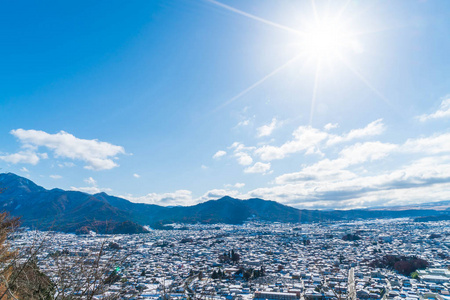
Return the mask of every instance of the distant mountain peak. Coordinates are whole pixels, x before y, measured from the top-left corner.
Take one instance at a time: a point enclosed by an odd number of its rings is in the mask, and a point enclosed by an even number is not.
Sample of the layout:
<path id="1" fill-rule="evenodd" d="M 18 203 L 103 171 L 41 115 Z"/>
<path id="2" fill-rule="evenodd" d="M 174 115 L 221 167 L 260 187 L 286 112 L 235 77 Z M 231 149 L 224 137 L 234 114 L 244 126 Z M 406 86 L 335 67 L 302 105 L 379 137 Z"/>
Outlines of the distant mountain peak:
<path id="1" fill-rule="evenodd" d="M 105 192 L 99 192 L 101 193 L 97 193 L 92 196 L 110 196 Z"/>
<path id="2" fill-rule="evenodd" d="M 434 206 L 443 207 L 449 203 L 441 202 L 422 209 L 411 206 L 404 210 L 362 210 L 334 211 L 298 209 L 274 201 L 255 198 L 243 200 L 227 196 L 190 206 L 182 206 L 166 207 L 153 204 L 134 203 L 122 198 L 109 195 L 103 192 L 92 195 L 77 191 L 67 191 L 60 189 L 47 190 L 28 179 L 12 173 L 2 173 L 0 177 L 0 187 L 6 188 L 5 192 L 0 194 L 0 206 L 15 216 L 21 216 L 25 225 L 45 229 L 75 232 L 83 228 L 90 228 L 94 224 L 106 231 L 105 224 L 116 224 L 113 230 L 117 233 L 136 233 L 145 232 L 143 226 L 163 229 L 165 224 L 178 223 L 197 223 L 214 224 L 218 223 L 235 224 L 241 224 L 248 220 L 256 220 L 274 222 L 302 223 L 335 220 L 353 220 L 358 219 L 429 216 L 446 213 L 443 211 L 437 211 Z"/>
<path id="3" fill-rule="evenodd" d="M 36 192 L 46 190 L 42 187 L 37 185 L 32 181 L 24 177 L 19 176 L 13 173 L 1 173 L 0 176 L 0 187 L 6 189 L 4 193 L 8 193 L 11 192 L 11 189 L 19 189 L 23 191 L 32 192 Z"/>
<path id="4" fill-rule="evenodd" d="M 227 201 L 240 200 L 241 202 L 241 199 L 234 198 L 230 196 L 226 195 L 227 196 L 224 196 L 216 200 L 217 201 Z"/>

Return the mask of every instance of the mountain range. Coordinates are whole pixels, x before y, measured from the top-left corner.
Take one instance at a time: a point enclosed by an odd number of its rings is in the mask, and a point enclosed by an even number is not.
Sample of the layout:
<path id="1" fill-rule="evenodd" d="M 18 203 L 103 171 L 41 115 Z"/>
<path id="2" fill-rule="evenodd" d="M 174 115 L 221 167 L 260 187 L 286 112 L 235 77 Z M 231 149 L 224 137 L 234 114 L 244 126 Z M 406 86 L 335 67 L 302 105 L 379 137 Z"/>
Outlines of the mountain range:
<path id="1" fill-rule="evenodd" d="M 4 189 L 0 196 L 0 205 L 4 211 L 8 211 L 13 216 L 21 217 L 23 225 L 44 230 L 54 230 L 68 232 L 85 233 L 92 230 L 102 233 L 142 233 L 147 232 L 146 225 L 156 229 L 171 228 L 166 225 L 171 223 L 240 224 L 249 219 L 276 222 L 304 223 L 328 221 L 396 217 L 423 217 L 445 215 L 450 213 L 450 201 L 431 203 L 419 205 L 389 208 L 347 210 L 301 210 L 272 201 L 255 198 L 246 200 L 237 199 L 226 196 L 217 200 L 212 200 L 191 206 L 166 207 L 152 204 L 133 203 L 125 199 L 102 193 L 92 195 L 77 191 L 67 191 L 60 189 L 47 190 L 28 179 L 11 173 L 1 173 L 0 178 L 0 187 Z"/>

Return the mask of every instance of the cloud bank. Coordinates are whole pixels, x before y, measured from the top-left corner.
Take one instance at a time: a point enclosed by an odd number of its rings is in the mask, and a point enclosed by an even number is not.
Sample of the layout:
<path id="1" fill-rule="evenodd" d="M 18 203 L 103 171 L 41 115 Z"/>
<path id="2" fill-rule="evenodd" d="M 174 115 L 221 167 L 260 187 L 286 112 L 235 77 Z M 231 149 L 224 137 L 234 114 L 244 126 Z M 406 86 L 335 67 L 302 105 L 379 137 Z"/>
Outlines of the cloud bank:
<path id="1" fill-rule="evenodd" d="M 22 145 L 23 150 L 16 153 L 0 156 L 0 160 L 2 160 L 13 164 L 24 163 L 35 165 L 42 159 L 48 158 L 47 153 L 38 152 L 39 148 L 45 148 L 53 153 L 54 157 L 58 158 L 83 161 L 86 169 L 95 170 L 108 170 L 119 166 L 115 161 L 117 155 L 126 153 L 123 147 L 100 141 L 95 139 L 91 140 L 77 138 L 73 135 L 63 131 L 54 134 L 50 134 L 43 131 L 33 130 L 16 129 L 9 132 L 17 138 Z"/>

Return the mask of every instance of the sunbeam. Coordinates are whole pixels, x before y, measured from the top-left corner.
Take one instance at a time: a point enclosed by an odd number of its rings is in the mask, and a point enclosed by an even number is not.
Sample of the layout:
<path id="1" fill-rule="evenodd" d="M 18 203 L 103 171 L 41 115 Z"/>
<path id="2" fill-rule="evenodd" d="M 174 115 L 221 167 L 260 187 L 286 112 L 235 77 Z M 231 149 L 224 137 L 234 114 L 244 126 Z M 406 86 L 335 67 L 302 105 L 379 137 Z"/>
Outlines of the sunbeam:
<path id="1" fill-rule="evenodd" d="M 219 110 L 233 102 L 258 86 L 285 68 L 293 63 L 301 57 L 301 55 L 298 55 L 293 58 L 284 64 L 274 70 L 250 86 L 239 93 L 235 96 L 225 102 L 215 109 L 213 112 L 215 112 Z"/>
<path id="2" fill-rule="evenodd" d="M 310 113 L 309 125 L 312 126 L 313 117 L 315 106 L 316 99 L 317 95 L 318 83 L 320 74 L 321 66 L 321 60 L 318 60 L 317 62 L 315 78 L 314 82 L 313 93 L 311 104 Z"/>
<path id="3" fill-rule="evenodd" d="M 352 71 L 356 76 L 359 79 L 371 90 L 388 105 L 392 108 L 394 108 L 394 107 L 386 97 L 380 92 L 357 70 L 346 60 L 342 57 L 339 57 L 340 59 L 348 69 Z"/>
<path id="4" fill-rule="evenodd" d="M 286 31 L 300 35 L 303 35 L 304 33 L 300 31 L 294 29 L 287 26 L 282 25 L 262 18 L 243 11 L 227 5 L 217 1 L 213 0 L 205 0 L 223 8 L 246 17 L 266 24 Z"/>

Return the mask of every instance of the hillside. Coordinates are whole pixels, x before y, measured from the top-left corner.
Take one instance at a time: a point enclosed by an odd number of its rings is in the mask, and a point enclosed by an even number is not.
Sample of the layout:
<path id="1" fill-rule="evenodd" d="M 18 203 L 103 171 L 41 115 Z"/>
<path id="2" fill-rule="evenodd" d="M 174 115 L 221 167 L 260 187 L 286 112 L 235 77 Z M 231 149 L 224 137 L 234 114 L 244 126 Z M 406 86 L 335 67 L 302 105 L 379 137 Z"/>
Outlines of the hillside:
<path id="1" fill-rule="evenodd" d="M 11 173 L 0 174 L 0 187 L 6 188 L 0 195 L 0 205 L 14 216 L 21 216 L 24 225 L 41 229 L 48 229 L 70 232 L 87 232 L 91 230 L 107 233 L 142 233 L 147 231 L 143 226 L 148 225 L 154 228 L 163 228 L 165 224 L 177 223 L 198 223 L 213 224 L 217 223 L 236 224 L 241 224 L 250 218 L 263 221 L 301 223 L 317 222 L 333 220 L 347 220 L 375 218 L 418 217 L 440 215 L 445 215 L 448 211 L 433 209 L 433 205 L 426 205 L 420 209 L 416 207 L 390 210 L 386 208 L 375 210 L 355 210 L 341 211 L 301 210 L 272 201 L 254 198 L 246 200 L 235 199 L 227 196 L 217 200 L 212 200 L 192 206 L 166 207 L 156 205 L 135 203 L 121 198 L 102 193 L 92 195 L 76 191 L 67 191 L 59 189 L 48 190 L 27 179 Z M 436 207 L 442 208 L 442 203 L 437 203 Z"/>

